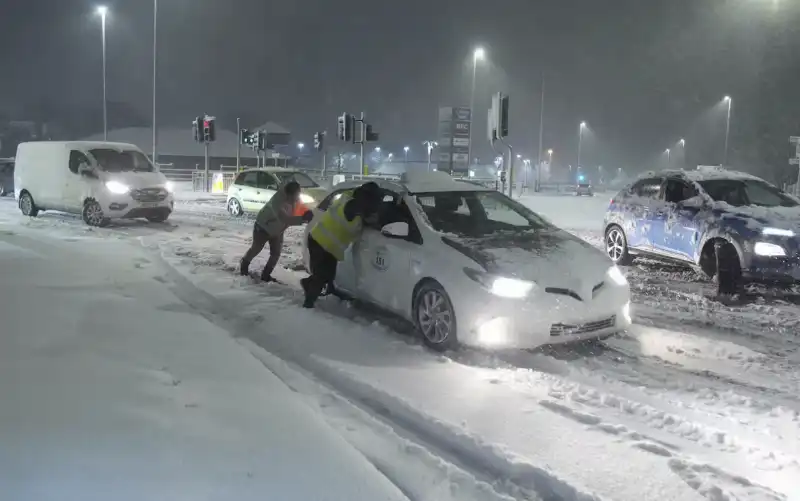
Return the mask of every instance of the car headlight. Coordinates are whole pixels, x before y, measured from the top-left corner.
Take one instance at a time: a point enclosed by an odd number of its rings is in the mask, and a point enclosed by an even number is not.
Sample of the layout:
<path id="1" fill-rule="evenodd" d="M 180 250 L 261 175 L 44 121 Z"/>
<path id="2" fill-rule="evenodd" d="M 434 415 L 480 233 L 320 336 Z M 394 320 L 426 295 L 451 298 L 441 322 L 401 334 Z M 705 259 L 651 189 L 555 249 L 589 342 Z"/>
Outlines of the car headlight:
<path id="1" fill-rule="evenodd" d="M 607 272 L 608 278 L 617 285 L 623 286 L 628 284 L 628 280 L 622 272 L 617 266 L 611 266 Z"/>
<path id="2" fill-rule="evenodd" d="M 494 295 L 505 298 L 516 299 L 524 298 L 528 296 L 535 286 L 534 282 L 505 277 L 497 276 L 489 274 L 469 268 L 464 268 L 464 272 L 472 279 L 480 284 L 487 290 Z"/>
<path id="3" fill-rule="evenodd" d="M 105 185 L 109 192 L 116 194 L 125 194 L 131 190 L 128 186 L 117 181 L 108 181 Z"/>
<path id="4" fill-rule="evenodd" d="M 314 202 L 315 201 L 313 197 L 309 195 L 302 193 L 301 193 L 299 197 L 299 200 L 304 204 L 309 204 Z"/>
<path id="5" fill-rule="evenodd" d="M 765 242 L 757 242 L 754 247 L 754 251 L 756 255 L 768 257 L 785 257 L 786 255 L 784 248 L 776 244 Z"/>
<path id="6" fill-rule="evenodd" d="M 174 183 L 171 181 L 167 181 L 165 184 L 164 188 L 170 193 L 174 193 L 175 187 Z"/>
<path id="7" fill-rule="evenodd" d="M 792 230 L 772 227 L 766 227 L 762 229 L 762 234 L 766 236 L 773 236 L 794 237 L 796 233 Z"/>

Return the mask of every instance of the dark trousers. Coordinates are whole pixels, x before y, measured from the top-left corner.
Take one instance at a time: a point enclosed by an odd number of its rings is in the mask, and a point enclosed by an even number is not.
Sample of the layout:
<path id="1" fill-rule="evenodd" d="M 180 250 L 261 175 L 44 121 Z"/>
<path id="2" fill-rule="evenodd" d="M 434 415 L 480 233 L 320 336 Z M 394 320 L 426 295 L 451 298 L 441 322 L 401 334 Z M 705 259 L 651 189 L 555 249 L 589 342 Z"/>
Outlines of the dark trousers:
<path id="1" fill-rule="evenodd" d="M 322 292 L 326 285 L 332 284 L 335 278 L 337 269 L 338 261 L 335 256 L 327 251 L 309 235 L 308 240 L 309 260 L 311 275 L 303 281 L 303 286 L 305 294 L 305 307 L 312 307 Z"/>
<path id="2" fill-rule="evenodd" d="M 263 249 L 268 242 L 269 246 L 270 256 L 264 269 L 261 276 L 262 280 L 266 280 L 270 278 L 273 271 L 276 266 L 281 254 L 283 243 L 283 234 L 272 237 L 257 224 L 254 224 L 252 244 L 241 261 L 241 275 L 249 275 L 249 266 L 251 262 Z"/>

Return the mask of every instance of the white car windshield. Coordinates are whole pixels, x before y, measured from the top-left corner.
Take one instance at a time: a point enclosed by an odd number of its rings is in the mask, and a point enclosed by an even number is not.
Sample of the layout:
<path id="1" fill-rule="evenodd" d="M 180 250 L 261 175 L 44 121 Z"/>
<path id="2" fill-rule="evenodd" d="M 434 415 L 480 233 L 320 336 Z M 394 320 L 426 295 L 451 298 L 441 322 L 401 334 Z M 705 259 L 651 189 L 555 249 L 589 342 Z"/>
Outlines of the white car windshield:
<path id="1" fill-rule="evenodd" d="M 415 194 L 416 200 L 424 212 L 431 226 L 437 231 L 468 237 L 484 237 L 510 231 L 514 232 L 535 231 L 553 227 L 548 222 L 521 204 L 496 191 L 485 191 L 459 192 L 436 192 Z"/>
<path id="2" fill-rule="evenodd" d="M 89 150 L 90 154 L 94 157 L 101 170 L 108 172 L 152 172 L 154 169 L 148 158 L 141 152 L 133 150 L 119 150 L 107 148 Z"/>
<path id="3" fill-rule="evenodd" d="M 282 185 L 290 181 L 295 181 L 299 184 L 301 188 L 315 188 L 320 186 L 307 175 L 303 173 L 299 172 L 274 172 L 275 175 L 279 180 Z"/>
<path id="4" fill-rule="evenodd" d="M 776 188 L 762 181 L 747 179 L 716 179 L 699 181 L 700 185 L 712 199 L 727 203 L 733 206 L 747 206 L 752 205 L 766 207 L 794 207 L 798 205 L 796 201 Z"/>

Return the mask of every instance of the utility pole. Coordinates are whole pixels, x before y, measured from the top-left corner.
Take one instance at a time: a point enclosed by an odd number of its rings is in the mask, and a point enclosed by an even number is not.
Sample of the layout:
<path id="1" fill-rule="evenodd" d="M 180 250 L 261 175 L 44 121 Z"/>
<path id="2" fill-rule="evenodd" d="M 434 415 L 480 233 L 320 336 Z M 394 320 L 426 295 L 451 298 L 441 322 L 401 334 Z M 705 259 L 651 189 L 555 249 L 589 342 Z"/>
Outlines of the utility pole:
<path id="1" fill-rule="evenodd" d="M 205 162 L 204 167 L 205 189 L 206 193 L 211 191 L 211 185 L 209 177 L 209 143 L 204 141 L 204 154 Z"/>
<path id="2" fill-rule="evenodd" d="M 152 149 L 152 158 L 154 165 L 158 166 L 158 154 L 157 150 L 158 146 L 157 131 L 157 102 L 156 98 L 157 88 L 157 29 L 158 7 L 158 0 L 154 0 L 153 27 L 153 87 L 152 91 L 153 95 L 152 110 L 152 128 L 153 136 L 152 140 L 153 144 Z"/>

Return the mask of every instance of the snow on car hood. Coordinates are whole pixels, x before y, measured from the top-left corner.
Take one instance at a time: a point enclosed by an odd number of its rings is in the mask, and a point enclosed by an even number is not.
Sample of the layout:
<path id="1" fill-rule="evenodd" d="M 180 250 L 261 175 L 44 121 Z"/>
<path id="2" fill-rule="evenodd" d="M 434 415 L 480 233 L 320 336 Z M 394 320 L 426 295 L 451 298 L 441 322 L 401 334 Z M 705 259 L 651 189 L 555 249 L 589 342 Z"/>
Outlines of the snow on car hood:
<path id="1" fill-rule="evenodd" d="M 442 237 L 445 243 L 455 248 L 481 265 L 487 272 L 498 275 L 532 281 L 543 287 L 556 287 L 579 291 L 593 287 L 604 280 L 606 272 L 612 264 L 608 257 L 587 243 L 564 231 L 552 230 L 501 235 L 479 238 L 468 238 L 449 235 Z"/>
<path id="2" fill-rule="evenodd" d="M 774 227 L 786 229 L 790 229 L 800 232 L 800 206 L 790 207 L 733 206 L 724 202 L 715 202 L 713 206 L 717 209 L 721 210 L 731 215 L 749 219 L 755 224 L 750 224 L 751 227 Z"/>
<path id="3" fill-rule="evenodd" d="M 116 181 L 126 185 L 132 189 L 136 189 L 162 187 L 166 184 L 167 180 L 163 173 L 157 172 L 126 171 L 124 172 L 102 172 L 103 181 Z"/>

